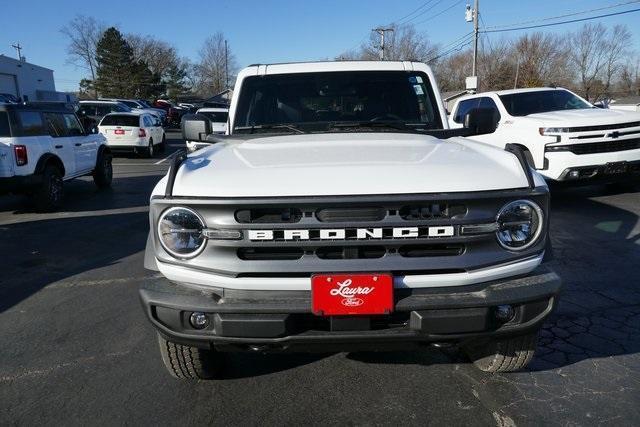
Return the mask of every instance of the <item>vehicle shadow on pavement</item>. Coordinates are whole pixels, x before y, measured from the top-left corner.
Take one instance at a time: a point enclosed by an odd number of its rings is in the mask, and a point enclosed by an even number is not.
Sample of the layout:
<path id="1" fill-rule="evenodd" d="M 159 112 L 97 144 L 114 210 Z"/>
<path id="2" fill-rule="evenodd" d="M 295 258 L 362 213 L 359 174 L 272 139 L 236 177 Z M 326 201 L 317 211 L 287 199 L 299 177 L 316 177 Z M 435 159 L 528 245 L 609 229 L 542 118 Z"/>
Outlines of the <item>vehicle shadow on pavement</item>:
<path id="1" fill-rule="evenodd" d="M 277 353 L 273 354 L 245 353 L 223 353 L 224 365 L 222 376 L 219 380 L 229 380 L 247 378 L 252 378 L 290 370 L 306 365 L 315 363 L 325 358 L 330 357 L 336 353 Z"/>
<path id="2" fill-rule="evenodd" d="M 120 259 L 144 250 L 148 229 L 148 193 L 139 191 L 126 193 L 126 188 L 147 188 L 159 179 L 157 175 L 151 176 L 121 178 L 114 182 L 115 190 L 97 191 L 91 182 L 75 181 L 69 187 L 66 202 L 62 211 L 48 214 L 32 214 L 25 210 L 20 197 L 10 196 L 0 201 L 0 250 L 2 254 L 0 285 L 0 313 L 6 310 L 52 283 L 89 271 L 116 263 Z"/>
<path id="3" fill-rule="evenodd" d="M 607 187 L 582 187 L 573 189 L 552 188 L 551 233 L 555 257 L 550 266 L 563 278 L 564 288 L 560 296 L 559 306 L 545 324 L 540 334 L 539 348 L 531 370 L 546 370 L 569 365 L 586 359 L 640 353 L 640 249 L 640 223 L 638 213 L 640 205 L 640 193 L 621 191 L 617 194 Z"/>

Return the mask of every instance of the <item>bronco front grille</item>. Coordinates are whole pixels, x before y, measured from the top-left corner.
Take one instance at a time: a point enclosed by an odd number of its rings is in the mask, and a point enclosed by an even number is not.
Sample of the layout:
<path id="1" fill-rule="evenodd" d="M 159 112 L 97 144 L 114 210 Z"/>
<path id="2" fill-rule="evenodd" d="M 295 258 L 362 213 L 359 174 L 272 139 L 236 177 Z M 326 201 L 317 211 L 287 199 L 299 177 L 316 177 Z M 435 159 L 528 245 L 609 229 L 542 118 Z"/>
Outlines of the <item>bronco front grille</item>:
<path id="1" fill-rule="evenodd" d="M 188 267 L 235 277 L 306 277 L 318 273 L 357 272 L 387 272 L 407 274 L 437 274 L 443 272 L 463 272 L 522 259 L 539 253 L 544 249 L 545 239 L 520 253 L 506 251 L 497 242 L 493 227 L 484 227 L 481 233 L 472 234 L 461 232 L 473 225 L 494 224 L 497 213 L 509 201 L 525 198 L 535 201 L 547 212 L 548 194 L 545 189 L 519 189 L 470 193 L 377 195 L 355 196 L 224 199 L 153 199 L 152 216 L 156 221 L 165 208 L 179 204 L 196 210 L 210 229 L 240 231 L 241 238 L 234 240 L 218 240 L 209 237 L 201 254 L 196 257 L 178 262 Z M 158 259 L 168 262 L 177 262 L 159 244 L 154 245 Z"/>

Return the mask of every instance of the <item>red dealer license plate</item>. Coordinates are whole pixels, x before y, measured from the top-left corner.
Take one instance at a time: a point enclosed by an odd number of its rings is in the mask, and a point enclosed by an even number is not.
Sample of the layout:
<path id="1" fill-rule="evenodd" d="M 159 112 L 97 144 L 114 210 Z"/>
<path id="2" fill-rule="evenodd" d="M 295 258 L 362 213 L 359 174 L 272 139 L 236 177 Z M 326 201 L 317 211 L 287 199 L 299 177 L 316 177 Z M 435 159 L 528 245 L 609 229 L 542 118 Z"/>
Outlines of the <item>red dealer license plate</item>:
<path id="1" fill-rule="evenodd" d="M 116 129 L 114 133 L 117 135 L 124 135 L 125 131 L 124 133 L 124 130 L 118 129 Z"/>
<path id="2" fill-rule="evenodd" d="M 312 276 L 312 310 L 314 314 L 323 316 L 346 315 L 364 315 L 387 314 L 393 312 L 393 277 L 389 274 L 361 274 L 320 274 Z"/>

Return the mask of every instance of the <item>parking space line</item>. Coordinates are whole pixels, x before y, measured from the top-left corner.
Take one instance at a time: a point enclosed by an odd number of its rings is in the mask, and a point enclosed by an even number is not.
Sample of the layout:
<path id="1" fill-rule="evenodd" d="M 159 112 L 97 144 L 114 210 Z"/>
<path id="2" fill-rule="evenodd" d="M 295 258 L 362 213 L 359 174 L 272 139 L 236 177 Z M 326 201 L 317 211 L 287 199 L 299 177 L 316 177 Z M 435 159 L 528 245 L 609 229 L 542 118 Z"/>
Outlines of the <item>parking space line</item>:
<path id="1" fill-rule="evenodd" d="M 166 161 L 168 159 L 174 155 L 172 154 L 170 154 L 161 160 L 153 164 L 155 165 L 159 165 Z"/>
<path id="2" fill-rule="evenodd" d="M 148 212 L 149 208 L 148 206 L 142 206 L 138 207 L 133 207 L 97 210 L 89 211 L 67 212 L 60 212 L 48 214 L 42 214 L 26 215 L 21 218 L 4 220 L 0 220 L 0 225 L 7 225 L 16 224 L 24 222 L 30 222 L 46 220 L 50 220 L 74 218 L 98 216 L 122 214 L 139 213 Z"/>

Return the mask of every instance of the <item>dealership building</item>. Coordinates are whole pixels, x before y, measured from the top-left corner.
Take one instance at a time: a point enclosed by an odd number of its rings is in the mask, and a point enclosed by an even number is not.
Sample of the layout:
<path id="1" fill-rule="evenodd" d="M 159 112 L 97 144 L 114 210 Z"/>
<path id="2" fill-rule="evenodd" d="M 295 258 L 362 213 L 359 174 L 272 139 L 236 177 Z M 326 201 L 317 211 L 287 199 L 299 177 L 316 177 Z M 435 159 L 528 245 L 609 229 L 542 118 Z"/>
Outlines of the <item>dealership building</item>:
<path id="1" fill-rule="evenodd" d="M 23 59 L 19 60 L 2 55 L 0 55 L 0 93 L 5 93 L 14 95 L 20 98 L 24 101 L 57 101 L 70 102 L 70 95 L 55 90 L 55 86 L 53 74 L 53 70 L 33 64 L 27 62 Z"/>

